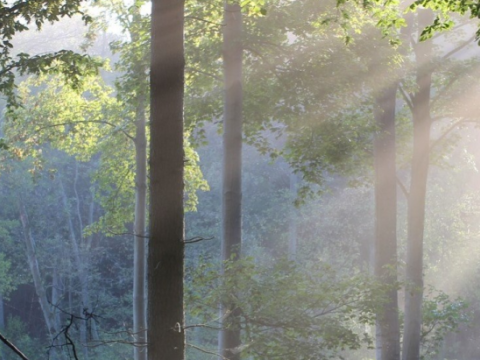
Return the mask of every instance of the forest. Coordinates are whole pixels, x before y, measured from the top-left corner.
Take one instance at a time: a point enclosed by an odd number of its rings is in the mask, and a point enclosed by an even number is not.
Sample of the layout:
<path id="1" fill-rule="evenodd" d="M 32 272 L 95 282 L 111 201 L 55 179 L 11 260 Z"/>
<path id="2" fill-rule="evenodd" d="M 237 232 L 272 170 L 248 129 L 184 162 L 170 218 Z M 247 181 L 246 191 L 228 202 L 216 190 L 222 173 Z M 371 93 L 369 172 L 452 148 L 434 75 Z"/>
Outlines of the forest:
<path id="1" fill-rule="evenodd" d="M 0 360 L 328 360 L 480 360 L 480 130 L 480 0 L 0 0 Z"/>

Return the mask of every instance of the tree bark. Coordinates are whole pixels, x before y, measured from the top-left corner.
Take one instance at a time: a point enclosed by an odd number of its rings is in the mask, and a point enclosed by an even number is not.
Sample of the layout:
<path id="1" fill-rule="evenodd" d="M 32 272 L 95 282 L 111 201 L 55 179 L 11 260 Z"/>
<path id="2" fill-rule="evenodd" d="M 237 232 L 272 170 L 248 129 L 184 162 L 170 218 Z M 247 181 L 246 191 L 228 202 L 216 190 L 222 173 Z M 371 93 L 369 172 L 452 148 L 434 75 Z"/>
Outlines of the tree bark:
<path id="1" fill-rule="evenodd" d="M 91 311 L 89 290 L 88 287 L 88 271 L 87 273 L 88 265 L 87 260 L 82 256 L 80 244 L 75 233 L 75 230 L 69 207 L 67 195 L 61 177 L 58 177 L 63 205 L 68 225 L 73 256 L 74 261 L 80 285 L 81 304 L 80 305 L 78 316 L 83 317 L 84 310 Z M 80 329 L 80 333 L 82 352 L 85 359 L 88 360 L 89 356 L 89 351 L 87 346 L 88 336 L 87 322 L 82 322 Z"/>
<path id="2" fill-rule="evenodd" d="M 432 76 L 432 41 L 425 41 L 414 44 L 417 66 L 417 73 L 416 77 L 417 91 L 412 97 L 413 113 L 413 152 L 411 170 L 411 180 L 410 191 L 408 196 L 406 274 L 407 285 L 405 295 L 405 321 L 402 360 L 420 360 L 421 326 L 422 322 L 423 284 L 423 245 L 425 214 L 426 192 L 429 163 L 429 148 L 431 123 L 430 110 L 430 99 Z M 433 21 L 432 11 L 427 10 L 421 10 L 418 15 L 418 28 L 422 29 Z"/>
<path id="3" fill-rule="evenodd" d="M 28 262 L 32 276 L 36 293 L 39 300 L 40 305 L 49 336 L 52 341 L 57 334 L 59 333 L 60 329 L 55 327 L 55 315 L 49 303 L 44 285 L 43 284 L 39 267 L 35 252 L 34 240 L 31 231 L 27 213 L 23 204 L 20 204 L 19 209 L 19 215 L 23 230 L 24 241 L 26 246 Z M 51 354 L 53 359 L 57 359 L 58 355 L 56 350 L 53 346 L 51 349 Z"/>
<path id="4" fill-rule="evenodd" d="M 222 228 L 223 233 L 222 250 L 222 261 L 236 260 L 240 257 L 241 243 L 241 214 L 242 192 L 241 186 L 242 168 L 242 47 L 241 39 L 242 33 L 242 19 L 240 5 L 226 2 L 224 9 L 223 53 L 224 67 L 224 84 L 225 88 L 224 103 L 223 165 Z M 238 315 L 234 304 L 221 304 L 222 329 L 219 334 L 219 352 L 223 359 L 240 360 L 239 348 L 241 344 Z"/>
<path id="5" fill-rule="evenodd" d="M 374 272 L 379 281 L 386 286 L 387 290 L 385 303 L 377 314 L 377 360 L 400 360 L 400 355 L 398 305 L 398 297 L 396 285 L 397 279 L 397 239 L 396 234 L 397 220 L 396 148 L 395 119 L 395 107 L 398 84 L 396 81 L 377 95 L 374 116 L 378 128 L 374 141 L 375 194 L 375 259 Z"/>
<path id="6" fill-rule="evenodd" d="M 297 175 L 293 172 L 291 172 L 289 178 L 289 190 L 291 203 L 290 204 L 289 229 L 288 255 L 289 260 L 295 261 L 297 256 L 297 209 L 294 203 L 297 196 Z"/>
<path id="7" fill-rule="evenodd" d="M 146 271 L 146 213 L 147 179 L 147 158 L 146 154 L 147 148 L 145 107 L 146 97 L 144 91 L 140 90 L 136 100 L 137 105 L 136 114 L 135 159 L 136 164 L 135 189 L 134 249 L 134 277 L 133 281 L 134 285 L 133 298 L 133 329 L 137 346 L 134 347 L 134 360 L 147 360 L 146 337 L 146 293 L 145 289 Z M 141 68 L 137 71 L 145 76 L 145 69 Z"/>
<path id="8" fill-rule="evenodd" d="M 0 333 L 4 331 L 5 327 L 4 307 L 4 302 L 2 294 L 0 292 Z M 3 348 L 1 346 L 0 348 L 0 358 L 1 360 L 5 360 L 5 356 L 3 352 Z"/>
<path id="9" fill-rule="evenodd" d="M 183 34 L 184 24 L 184 0 L 153 0 L 152 7 L 150 88 L 151 106 L 150 177 L 150 234 L 148 250 L 148 360 L 184 360 L 185 354 L 184 308 L 183 299 L 184 257 L 184 212 L 183 203 L 184 185 L 183 181 L 184 161 L 183 136 L 184 60 Z"/>
<path id="10" fill-rule="evenodd" d="M 59 306 L 60 298 L 59 290 L 60 286 L 60 282 L 58 272 L 56 264 L 53 270 L 52 281 L 51 300 L 51 304 L 55 306 Z M 60 328 L 61 327 L 60 312 L 56 310 L 54 319 L 56 328 Z"/>

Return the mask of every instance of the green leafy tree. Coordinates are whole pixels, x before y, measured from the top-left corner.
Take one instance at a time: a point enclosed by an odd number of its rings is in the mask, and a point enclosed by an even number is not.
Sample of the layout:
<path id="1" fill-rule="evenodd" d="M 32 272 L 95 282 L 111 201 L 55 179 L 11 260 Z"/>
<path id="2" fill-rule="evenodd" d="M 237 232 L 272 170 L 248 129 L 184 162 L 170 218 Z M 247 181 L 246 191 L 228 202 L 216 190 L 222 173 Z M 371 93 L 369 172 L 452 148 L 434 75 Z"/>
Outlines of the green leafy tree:
<path id="1" fill-rule="evenodd" d="M 12 40 L 16 34 L 26 31 L 32 27 L 39 30 L 46 21 L 52 23 L 64 17 L 79 14 L 86 23 L 91 19 L 81 9 L 82 0 L 26 1 L 19 0 L 14 2 L 2 1 L 0 5 L 0 36 L 1 40 L 0 47 L 1 54 L 0 61 L 0 91 L 11 104 L 17 104 L 15 97 L 15 81 L 16 73 L 20 74 L 61 73 L 65 75 L 68 82 L 75 86 L 81 81 L 80 77 L 87 74 L 95 73 L 100 65 L 100 62 L 89 57 L 72 51 L 62 50 L 54 53 L 31 56 L 25 53 L 12 54 L 13 48 Z"/>
<path id="2" fill-rule="evenodd" d="M 382 301 L 382 292 L 375 282 L 367 277 L 357 274 L 349 274 L 343 277 L 325 263 L 315 262 L 301 267 L 285 260 L 279 260 L 271 266 L 255 263 L 252 258 L 246 258 L 233 262 L 226 263 L 224 274 L 219 275 L 218 268 L 207 263 L 203 264 L 193 271 L 194 287 L 188 291 L 187 298 L 193 312 L 201 317 L 200 327 L 215 329 L 219 321 L 214 311 L 219 301 L 228 302 L 234 301 L 238 315 L 236 324 L 226 321 L 223 326 L 242 326 L 242 345 L 236 350 L 243 356 L 259 359 L 326 359 L 338 357 L 343 350 L 359 348 L 363 344 L 371 344 L 371 339 L 360 329 L 366 324 L 371 324 L 374 319 L 375 309 Z"/>

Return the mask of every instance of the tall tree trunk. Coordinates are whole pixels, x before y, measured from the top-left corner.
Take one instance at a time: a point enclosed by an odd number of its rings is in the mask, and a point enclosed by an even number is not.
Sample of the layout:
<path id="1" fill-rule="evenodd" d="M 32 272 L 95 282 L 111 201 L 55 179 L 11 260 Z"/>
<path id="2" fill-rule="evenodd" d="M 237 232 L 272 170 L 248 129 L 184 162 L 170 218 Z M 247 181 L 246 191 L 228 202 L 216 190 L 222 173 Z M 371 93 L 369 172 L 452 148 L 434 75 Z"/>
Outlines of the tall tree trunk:
<path id="1" fill-rule="evenodd" d="M 413 115 L 413 151 L 411 169 L 411 182 L 408 200 L 408 211 L 407 218 L 408 224 L 407 235 L 406 274 L 407 285 L 405 295 L 405 321 L 402 360 L 419 360 L 420 356 L 421 327 L 422 323 L 423 285 L 423 246 L 426 192 L 429 162 L 429 148 L 431 121 L 430 112 L 430 99 L 432 75 L 432 41 L 425 41 L 414 44 L 417 66 L 417 73 L 416 77 L 417 91 L 412 97 Z M 433 16 L 431 10 L 420 10 L 418 16 L 418 28 L 422 29 L 433 21 Z"/>
<path id="2" fill-rule="evenodd" d="M 55 266 L 53 270 L 52 281 L 51 300 L 51 304 L 55 306 L 59 306 L 60 299 L 59 292 L 60 284 L 58 272 L 56 265 Z M 54 319 L 56 328 L 60 328 L 61 327 L 60 318 L 60 312 L 56 310 Z"/>
<path id="3" fill-rule="evenodd" d="M 222 218 L 223 235 L 222 244 L 222 261 L 239 259 L 241 244 L 241 213 L 242 191 L 241 187 L 242 153 L 242 45 L 241 40 L 242 26 L 241 5 L 226 2 L 224 9 L 224 20 L 223 47 L 225 96 L 224 101 L 223 171 Z M 239 348 L 241 343 L 237 311 L 234 304 L 221 304 L 222 329 L 219 334 L 219 351 L 223 359 L 240 360 Z"/>
<path id="4" fill-rule="evenodd" d="M 70 211 L 66 192 L 61 177 L 58 177 L 59 181 L 59 187 L 61 192 L 62 202 L 67 220 L 72 248 L 73 258 L 78 274 L 78 278 L 80 285 L 81 302 L 79 310 L 79 316 L 83 317 L 85 311 L 91 312 L 92 310 L 88 285 L 89 281 L 88 272 L 88 259 L 81 254 L 81 243 L 78 241 Z M 93 337 L 94 339 L 98 339 L 96 332 L 95 322 L 92 323 L 91 332 L 90 334 L 89 331 L 87 321 L 84 321 L 80 327 L 80 335 L 82 344 L 82 352 L 85 359 L 88 360 L 89 356 L 89 352 L 87 344 L 89 337 Z M 82 229 L 78 230 L 81 234 Z"/>
<path id="5" fill-rule="evenodd" d="M 289 179 L 289 190 L 291 203 L 290 205 L 289 228 L 288 256 L 289 260 L 294 261 L 296 260 L 297 250 L 297 209 L 294 203 L 297 197 L 297 175 L 291 171 Z"/>
<path id="6" fill-rule="evenodd" d="M 184 163 L 183 134 L 184 60 L 183 32 L 184 25 L 184 0 L 152 0 L 150 93 L 151 99 L 150 177 L 150 233 L 148 249 L 148 360 L 184 360 L 185 354 L 184 308 L 183 291 L 184 269 L 184 209 L 183 205 L 184 187 L 183 179 Z"/>
<path id="7" fill-rule="evenodd" d="M 397 199 L 396 169 L 395 106 L 398 83 L 394 82 L 376 96 L 376 104 L 374 113 L 375 121 L 378 127 L 374 142 L 375 194 L 375 260 L 374 271 L 380 282 L 387 287 L 386 301 L 377 314 L 377 360 L 400 360 L 400 355 L 398 305 L 398 296 L 395 284 L 397 280 L 397 239 L 396 235 Z"/>
<path id="8" fill-rule="evenodd" d="M 4 308 L 4 302 L 2 294 L 0 292 L 0 334 L 5 329 L 5 325 Z M 6 360 L 5 355 L 3 351 L 3 347 L 0 347 L 0 359 L 2 360 Z"/>
<path id="9" fill-rule="evenodd" d="M 136 101 L 137 106 L 136 112 L 135 160 L 136 164 L 135 189 L 134 249 L 134 277 L 133 281 L 134 285 L 133 296 L 133 328 L 137 345 L 134 348 L 134 360 L 147 360 L 147 353 L 146 344 L 147 340 L 146 331 L 147 327 L 146 320 L 146 293 L 145 289 L 146 271 L 146 218 L 147 162 L 146 113 L 145 109 L 146 105 L 146 95 L 144 89 L 139 89 Z M 142 65 L 137 70 L 139 75 L 145 77 L 145 70 Z"/>
<path id="10" fill-rule="evenodd" d="M 55 313 L 49 303 L 46 291 L 42 281 L 40 270 L 36 256 L 33 235 L 32 235 L 27 213 L 23 204 L 20 204 L 19 209 L 19 214 L 23 230 L 24 241 L 26 246 L 28 262 L 32 276 L 37 297 L 38 297 L 45 323 L 47 328 L 47 332 L 51 340 L 53 341 L 54 337 L 59 333 L 60 329 L 56 328 L 55 317 Z M 57 359 L 58 355 L 55 347 L 51 347 L 51 355 L 53 359 Z"/>

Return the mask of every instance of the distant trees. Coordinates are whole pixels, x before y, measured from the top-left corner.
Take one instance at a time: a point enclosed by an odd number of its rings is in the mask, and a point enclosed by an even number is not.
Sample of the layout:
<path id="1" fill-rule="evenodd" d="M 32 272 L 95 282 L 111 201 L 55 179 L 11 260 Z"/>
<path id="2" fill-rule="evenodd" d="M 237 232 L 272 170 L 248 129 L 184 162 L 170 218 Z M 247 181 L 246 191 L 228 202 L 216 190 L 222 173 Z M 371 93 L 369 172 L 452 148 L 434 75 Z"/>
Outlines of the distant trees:
<path id="1" fill-rule="evenodd" d="M 409 191 L 401 184 L 408 199 L 407 297 L 403 358 L 419 359 L 422 338 L 432 331 L 422 328 L 424 219 L 425 215 L 434 86 L 447 84 L 448 74 L 434 82 L 432 43 L 412 42 L 416 63 L 405 67 L 405 81 L 401 84 L 391 63 L 411 60 L 398 54 L 371 64 L 371 53 L 379 54 L 381 45 L 367 33 L 374 23 L 364 12 L 351 23 L 357 27 L 352 33 L 347 26 L 349 11 L 332 11 L 326 3 L 272 4 L 272 12 L 255 3 L 256 17 L 242 16 L 242 7 L 236 3 L 225 4 L 223 27 L 219 9 L 209 17 L 198 17 L 196 12 L 211 8 L 211 4 L 193 7 L 186 19 L 203 23 L 195 29 L 212 37 L 188 36 L 190 67 L 187 75 L 188 129 L 196 133 L 201 144 L 203 132 L 194 122 L 220 116 L 224 88 L 224 160 L 222 260 L 226 269 L 220 278 L 205 270 L 212 283 L 212 293 L 199 291 L 215 308 L 222 303 L 220 355 L 231 360 L 239 359 L 241 352 L 262 360 L 270 355 L 303 358 L 318 350 L 319 357 L 334 355 L 339 348 L 355 349 L 363 343 L 359 330 L 377 315 L 379 360 L 397 360 L 400 355 L 399 314 L 397 300 L 397 178 L 396 141 L 399 95 L 412 112 L 412 127 L 402 124 L 404 148 L 409 150 L 411 130 L 413 155 Z M 77 270 L 64 279 L 78 283 L 80 291 L 68 302 L 78 311 L 81 305 L 91 308 L 89 293 L 97 284 L 81 281 L 92 276 L 89 252 L 93 234 L 101 230 L 113 234 L 133 220 L 136 271 L 133 340 L 138 345 L 145 344 L 144 263 L 145 238 L 149 236 L 148 279 L 148 359 L 182 360 L 185 356 L 184 283 L 184 227 L 185 187 L 191 191 L 200 183 L 193 150 L 188 145 L 184 129 L 184 2 L 161 0 L 153 1 L 152 24 L 150 183 L 150 214 L 147 209 L 148 84 L 146 18 L 140 15 L 139 1 L 127 11 L 126 18 L 132 19 L 131 43 L 116 42 L 124 75 L 117 83 L 116 96 L 97 79 L 89 78 L 84 86 L 72 79 L 82 94 L 63 88 L 64 78 L 49 78 L 50 86 L 40 81 L 20 87 L 23 108 L 12 109 L 9 116 L 17 119 L 4 130 L 13 142 L 10 154 L 24 158 L 27 153 L 35 155 L 35 171 L 44 175 L 40 153 L 47 147 L 59 148 L 90 163 L 96 181 L 92 189 L 76 189 L 77 173 L 71 178 L 52 171 L 57 183 L 56 202 L 64 210 L 59 219 L 64 222 L 61 232 L 44 232 L 70 240 L 68 262 Z M 310 229 L 291 222 L 292 235 L 299 234 L 298 259 L 332 256 L 331 262 L 352 263 L 340 273 L 360 282 L 339 281 L 334 271 L 328 279 L 318 275 L 330 269 L 297 268 L 290 262 L 266 269 L 239 260 L 241 240 L 242 168 L 242 109 L 246 114 L 245 132 L 247 140 L 275 159 L 280 154 L 289 162 L 288 177 L 278 203 L 292 202 L 297 183 L 290 172 L 303 176 L 298 182 L 298 202 L 308 202 L 308 194 L 333 184 L 334 196 L 345 190 L 345 176 L 369 174 L 363 170 L 374 164 L 376 218 L 375 241 L 375 273 L 383 287 L 353 276 L 358 228 L 330 218 L 328 200 L 321 204 L 322 212 L 311 207 L 309 216 L 329 230 L 324 232 L 311 224 L 310 244 L 301 243 Z M 38 283 L 51 284 L 52 292 L 37 290 L 43 304 L 62 302 L 61 277 L 56 266 L 52 272 L 40 268 L 31 270 Z M 289 227 L 270 213 L 269 222 L 249 214 L 247 220 L 260 225 L 254 236 L 256 244 L 279 241 L 265 238 L 276 227 Z M 435 324 L 439 303 L 454 319 L 452 328 L 461 321 L 443 296 L 425 301 L 427 324 Z M 418 11 L 419 25 L 411 27 L 411 38 L 422 37 L 420 30 L 432 20 Z M 205 227 L 214 233 L 218 208 L 214 205 Z M 382 74 L 385 83 L 371 85 L 372 68 Z M 270 186 L 260 195 L 257 183 L 251 192 L 269 203 Z M 22 215 L 24 235 L 28 234 L 30 216 L 28 207 Z M 370 198 L 366 196 L 350 207 L 362 212 Z M 223 32 L 224 87 L 221 83 L 221 28 Z M 206 61 L 191 48 L 206 46 L 204 53 L 214 60 Z M 272 144 L 281 137 L 287 141 L 283 149 Z M 274 261 L 275 255 L 257 259 L 260 264 Z M 146 352 L 139 348 L 135 351 L 137 360 L 145 358 Z M 296 239 L 291 238 L 291 256 L 296 251 Z M 50 74 L 51 64 L 36 70 Z M 87 343 L 86 327 L 78 338 Z M 146 230 L 146 216 L 150 216 L 150 235 Z M 279 296 L 291 302 L 270 302 Z M 281 188 L 272 175 L 272 188 Z M 376 296 L 384 295 L 384 302 L 376 302 Z M 334 255 L 333 249 L 342 249 L 342 255 Z M 242 88 L 242 75 L 248 79 Z"/>

